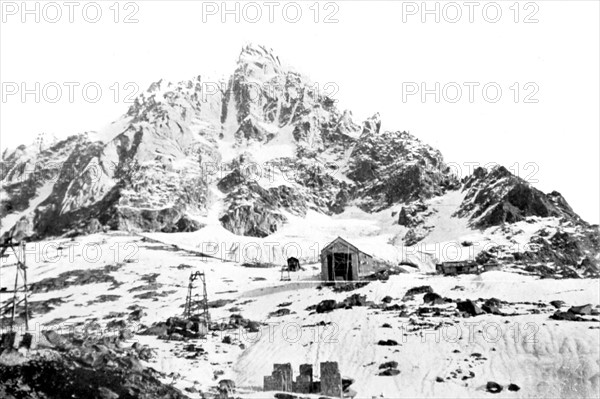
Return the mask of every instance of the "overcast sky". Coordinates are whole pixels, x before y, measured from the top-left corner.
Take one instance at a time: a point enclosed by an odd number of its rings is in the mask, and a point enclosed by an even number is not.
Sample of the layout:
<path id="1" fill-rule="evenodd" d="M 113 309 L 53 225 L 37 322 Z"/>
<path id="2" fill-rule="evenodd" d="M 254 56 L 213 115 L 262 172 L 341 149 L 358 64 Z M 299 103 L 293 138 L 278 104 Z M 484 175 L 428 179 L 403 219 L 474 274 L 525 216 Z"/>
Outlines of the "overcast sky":
<path id="1" fill-rule="evenodd" d="M 3 86 L 0 120 L 1 148 L 31 142 L 38 133 L 47 132 L 62 136 L 101 128 L 127 110 L 126 96 L 136 91 L 133 81 L 141 91 L 158 78 L 176 81 L 207 74 L 226 77 L 231 72 L 242 45 L 250 41 L 272 47 L 282 60 L 313 79 L 323 91 L 334 95 L 341 107 L 351 109 L 358 120 L 379 111 L 385 130 L 407 130 L 442 151 L 447 161 L 462 166 L 462 174 L 469 173 L 467 162 L 500 163 L 533 182 L 541 191 L 559 190 L 579 214 L 592 223 L 599 223 L 600 192 L 599 5 L 597 1 L 549 1 L 527 2 L 479 2 L 470 8 L 461 3 L 438 2 L 439 22 L 434 14 L 422 14 L 421 2 L 377 1 L 299 2 L 269 6 L 261 2 L 238 6 L 240 21 L 235 21 L 236 14 L 221 15 L 221 2 L 167 1 L 107 2 L 82 2 L 72 10 L 73 23 L 69 22 L 69 8 L 58 2 L 56 7 L 39 1 L 39 22 L 35 21 L 35 1 L 27 4 L 34 13 L 22 15 L 21 2 L 3 2 L 0 35 L 0 76 Z M 87 83 L 97 84 L 103 92 L 97 103 L 86 102 L 81 89 Z M 40 82 L 40 103 L 32 93 L 22 101 L 20 85 L 24 81 L 31 90 Z M 421 89 L 434 90 L 439 82 L 439 104 L 432 93 L 421 99 Z M 63 87 L 61 97 L 57 99 L 51 81 Z M 75 82 L 72 103 L 65 82 Z M 102 13 L 97 23 L 92 23 L 98 8 Z M 428 2 L 428 8 L 434 10 L 437 2 Z M 234 10 L 235 2 L 228 2 L 228 8 Z M 96 94 L 91 88 L 87 93 L 91 98 Z M 17 86 L 20 92 L 9 95 Z"/>

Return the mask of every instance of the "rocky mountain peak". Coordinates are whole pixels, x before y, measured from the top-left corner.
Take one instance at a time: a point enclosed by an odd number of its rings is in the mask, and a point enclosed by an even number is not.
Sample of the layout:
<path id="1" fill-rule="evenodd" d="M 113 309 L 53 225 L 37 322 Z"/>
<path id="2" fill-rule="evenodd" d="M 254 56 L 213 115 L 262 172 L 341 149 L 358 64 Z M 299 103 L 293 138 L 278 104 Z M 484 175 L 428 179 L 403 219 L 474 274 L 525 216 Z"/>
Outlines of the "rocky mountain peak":
<path id="1" fill-rule="evenodd" d="M 278 57 L 273 50 L 274 49 L 255 43 L 247 43 L 242 49 L 238 58 L 238 64 L 249 64 L 254 62 L 258 62 L 264 64 L 272 64 L 281 67 L 281 62 Z"/>
<path id="2" fill-rule="evenodd" d="M 396 205 L 424 201 L 461 188 L 461 184 L 444 162 L 442 153 L 408 132 L 382 130 L 379 112 L 364 121 L 356 121 L 351 110 L 339 110 L 335 102 L 315 91 L 309 79 L 284 67 L 272 50 L 260 45 L 251 44 L 242 48 L 235 71 L 227 81 L 229 85 L 206 97 L 201 76 L 175 83 L 159 80 L 138 96 L 127 112 L 111 125 L 109 138 L 101 141 L 86 135 L 73 136 L 39 152 L 23 145 L 15 152 L 2 154 L 3 197 L 0 209 L 4 224 L 26 217 L 40 236 L 85 230 L 90 220 L 98 228 L 173 232 L 201 228 L 200 218 L 206 218 L 213 206 L 219 206 L 218 222 L 234 234 L 267 236 L 288 222 L 287 215 L 305 216 L 308 209 L 327 214 L 343 212 L 348 206 L 357 206 L 367 212 L 379 211 Z M 478 169 L 464 181 L 465 199 L 455 214 L 471 219 L 474 226 L 483 227 L 522 220 L 529 215 L 544 217 L 560 216 L 577 222 L 578 218 L 558 192 L 545 195 L 500 166 L 489 171 Z M 22 178 L 25 164 L 38 161 L 38 173 L 58 176 L 50 182 Z M 249 165 L 263 177 L 257 180 L 248 176 Z M 217 164 L 217 173 L 209 173 Z"/>
<path id="3" fill-rule="evenodd" d="M 249 78 L 258 78 L 271 77 L 282 72 L 282 66 L 278 56 L 274 54 L 273 50 L 261 45 L 250 43 L 243 47 L 238 58 L 237 64 L 238 70 L 244 71 Z"/>

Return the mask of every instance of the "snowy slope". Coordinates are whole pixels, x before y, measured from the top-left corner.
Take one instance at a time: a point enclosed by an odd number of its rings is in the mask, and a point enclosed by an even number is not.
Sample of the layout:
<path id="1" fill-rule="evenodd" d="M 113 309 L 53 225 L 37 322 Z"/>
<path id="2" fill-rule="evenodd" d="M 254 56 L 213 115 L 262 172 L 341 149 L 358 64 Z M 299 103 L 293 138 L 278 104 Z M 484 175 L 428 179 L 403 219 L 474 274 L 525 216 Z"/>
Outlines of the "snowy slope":
<path id="1" fill-rule="evenodd" d="M 212 390 L 220 378 L 235 379 L 240 397 L 271 397 L 272 393 L 261 392 L 263 376 L 270 374 L 273 362 L 292 363 L 295 373 L 301 363 L 313 363 L 317 374 L 320 361 L 339 361 L 341 373 L 356 380 L 352 386 L 360 398 L 459 397 L 596 397 L 599 389 L 599 346 L 598 322 L 553 321 L 548 318 L 555 311 L 547 302 L 560 298 L 569 306 L 590 303 L 597 308 L 600 304 L 598 280 L 551 280 L 505 272 L 492 272 L 454 277 L 445 277 L 414 273 L 392 276 L 387 282 L 376 281 L 353 292 L 335 293 L 328 288 L 317 289 L 318 282 L 313 280 L 319 265 L 306 265 L 306 271 L 292 274 L 292 282 L 279 282 L 279 268 L 247 268 L 237 262 L 205 261 L 193 254 L 134 236 L 111 234 L 84 237 L 56 242 L 43 242 L 45 258 L 28 257 L 30 281 L 37 282 L 73 270 L 101 271 L 108 265 L 114 266 L 108 273 L 115 281 L 71 286 L 33 294 L 29 301 L 35 305 L 58 297 L 62 302 L 51 304 L 47 312 L 36 306 L 31 324 L 37 332 L 49 328 L 66 330 L 97 323 L 93 331 L 121 318 L 135 308 L 142 308 L 144 315 L 139 323 L 129 324 L 135 331 L 182 313 L 189 273 L 196 270 L 206 272 L 209 301 L 221 299 L 233 302 L 210 310 L 213 321 L 226 320 L 234 312 L 263 323 L 259 333 L 231 330 L 211 334 L 204 339 L 185 342 L 164 341 L 152 336 L 137 335 L 127 343 L 139 342 L 155 349 L 155 356 L 146 364 L 164 373 L 164 380 L 182 389 L 193 386 L 204 392 Z M 437 294 L 454 299 L 495 297 L 508 303 L 503 308 L 510 316 L 487 315 L 464 319 L 452 314 L 399 317 L 397 312 L 365 307 L 336 310 L 330 313 L 316 314 L 305 309 L 325 299 L 341 300 L 356 292 L 376 304 L 388 295 L 411 312 L 423 304 L 422 295 L 406 301 L 401 300 L 407 289 L 429 284 Z M 486 381 L 495 381 L 506 386 L 512 382 L 522 389 L 518 392 L 505 391 L 497 395 L 485 393 Z M 378 376 L 380 363 L 397 360 L 400 374 L 393 377 Z M 207 353 L 189 360 L 183 347 L 190 343 L 201 345 Z M 0 287 L 11 286 L 14 268 L 3 268 Z M 278 317 L 268 315 L 285 302 L 291 302 L 289 315 Z M 381 346 L 376 343 L 383 339 L 397 340 L 399 346 Z M 144 289 L 148 276 L 156 274 L 153 286 Z M 231 336 L 233 344 L 221 343 L 225 335 Z M 13 296 L 0 293 L 0 303 Z M 473 378 L 461 380 L 469 372 L 475 373 Z M 104 334 L 117 334 L 118 330 L 105 330 Z M 57 246 L 64 247 L 61 255 L 57 255 Z M 94 251 L 92 247 L 100 249 L 98 260 Z M 177 267 L 182 264 L 191 265 L 189 269 Z M 135 296 L 148 292 L 148 297 Z M 452 309 L 452 304 L 440 307 Z M 440 376 L 445 382 L 435 382 Z"/>

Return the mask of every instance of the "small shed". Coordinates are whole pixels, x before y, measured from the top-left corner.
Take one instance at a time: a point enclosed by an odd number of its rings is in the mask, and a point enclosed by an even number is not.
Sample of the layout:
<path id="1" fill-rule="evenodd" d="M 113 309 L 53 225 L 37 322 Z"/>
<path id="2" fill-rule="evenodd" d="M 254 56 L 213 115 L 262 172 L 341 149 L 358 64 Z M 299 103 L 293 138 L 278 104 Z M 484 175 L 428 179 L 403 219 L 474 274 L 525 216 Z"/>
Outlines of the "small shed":
<path id="1" fill-rule="evenodd" d="M 436 271 L 441 274 L 447 275 L 470 274 L 476 274 L 481 272 L 483 268 L 474 261 L 450 261 L 448 262 L 443 262 L 436 265 Z"/>
<path id="2" fill-rule="evenodd" d="M 349 281 L 360 280 L 361 278 L 374 272 L 374 261 L 373 256 L 362 251 L 341 237 L 337 238 L 325 246 L 321 252 L 321 278 L 325 281 Z"/>
<path id="3" fill-rule="evenodd" d="M 299 261 L 297 258 L 293 257 L 289 257 L 287 260 L 287 265 L 288 271 L 290 271 L 294 272 L 300 270 L 300 266 Z"/>

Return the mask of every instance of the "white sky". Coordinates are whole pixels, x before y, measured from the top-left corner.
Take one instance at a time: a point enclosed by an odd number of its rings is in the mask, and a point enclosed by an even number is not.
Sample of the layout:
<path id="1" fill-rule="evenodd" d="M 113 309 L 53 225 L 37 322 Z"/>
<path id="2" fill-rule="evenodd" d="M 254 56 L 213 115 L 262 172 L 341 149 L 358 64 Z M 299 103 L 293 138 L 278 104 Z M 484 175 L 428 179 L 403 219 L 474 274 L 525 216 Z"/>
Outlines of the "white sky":
<path id="1" fill-rule="evenodd" d="M 519 23 L 514 23 L 513 1 L 498 1 L 503 15 L 497 24 L 486 22 L 482 14 L 483 2 L 474 10 L 474 23 L 468 22 L 468 8 L 462 6 L 462 20 L 453 24 L 429 16 L 424 24 L 419 13 L 403 21 L 403 7 L 411 7 L 399 1 L 337 1 L 336 23 L 321 22 L 333 9 L 320 2 L 319 24 L 313 21 L 312 1 L 299 2 L 303 17 L 294 25 L 282 17 L 283 2 L 275 10 L 273 23 L 268 23 L 268 9 L 262 4 L 263 17 L 258 23 L 236 22 L 231 14 L 223 24 L 218 13 L 203 22 L 203 6 L 201 1 L 137 1 L 136 24 L 113 23 L 112 1 L 99 2 L 103 13 L 99 23 L 91 24 L 82 19 L 83 1 L 74 11 L 74 23 L 68 22 L 68 8 L 62 6 L 63 17 L 57 23 L 35 22 L 32 15 L 22 24 L 20 14 L 9 16 L 3 0 L 3 22 L 0 31 L 0 79 L 4 82 L 26 82 L 31 89 L 35 82 L 78 82 L 73 103 L 69 102 L 66 87 L 58 103 L 36 102 L 30 94 L 23 103 L 18 94 L 2 100 L 0 116 L 1 148 L 31 142 L 39 132 L 53 133 L 60 137 L 105 126 L 127 110 L 122 97 L 131 91 L 121 90 L 121 101 L 115 104 L 110 87 L 117 81 L 121 87 L 130 81 L 138 84 L 141 90 L 160 78 L 174 81 L 185 80 L 200 74 L 223 76 L 230 74 L 243 43 L 250 41 L 272 47 L 282 60 L 317 81 L 320 87 L 333 81 L 339 89 L 335 97 L 359 119 L 380 111 L 385 130 L 407 130 L 442 151 L 447 162 L 496 162 L 520 171 L 521 178 L 534 171 L 540 190 L 561 192 L 577 212 L 593 224 L 600 221 L 600 123 L 599 3 L 595 1 L 539 1 L 525 8 L 523 0 L 519 5 Z M 474 103 L 470 103 L 465 85 L 460 102 L 453 104 L 443 100 L 437 105 L 432 94 L 422 103 L 418 95 L 402 100 L 403 82 L 427 83 L 427 88 L 452 82 L 479 82 Z M 521 97 L 532 91 L 522 88 L 526 82 L 538 85 L 537 104 L 514 102 L 511 87 L 516 81 L 521 85 Z M 104 91 L 101 100 L 95 104 L 84 102 L 80 86 L 96 81 Z M 497 104 L 484 101 L 480 87 L 489 82 L 497 82 L 504 92 Z M 534 17 L 540 22 L 527 24 L 521 21 L 538 7 Z M 135 9 L 121 4 L 120 20 Z M 54 10 L 47 8 L 49 18 L 54 18 Z M 454 17 L 454 11 L 448 7 L 449 18 Z M 535 162 L 537 169 L 524 165 Z"/>

